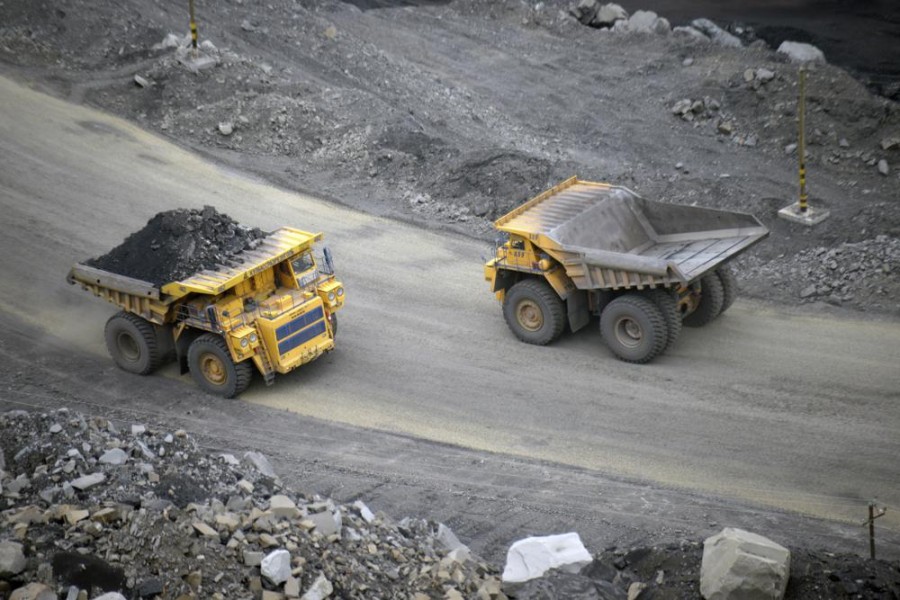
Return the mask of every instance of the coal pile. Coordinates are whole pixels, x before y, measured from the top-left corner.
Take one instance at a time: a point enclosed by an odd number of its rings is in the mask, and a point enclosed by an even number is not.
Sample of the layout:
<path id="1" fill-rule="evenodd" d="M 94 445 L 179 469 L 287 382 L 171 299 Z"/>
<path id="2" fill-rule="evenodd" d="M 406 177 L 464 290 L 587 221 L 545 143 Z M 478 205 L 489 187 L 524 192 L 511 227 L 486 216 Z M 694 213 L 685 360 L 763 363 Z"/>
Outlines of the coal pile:
<path id="1" fill-rule="evenodd" d="M 203 270 L 214 269 L 221 266 L 235 266 L 239 261 L 241 251 L 254 249 L 267 234 L 259 229 L 241 225 L 227 215 L 219 212 L 212 206 L 204 206 L 203 210 L 191 209 L 177 209 L 159 213 L 152 218 L 145 227 L 127 237 L 123 243 L 103 256 L 87 261 L 87 265 L 125 276 L 149 282 L 157 286 L 187 278 Z"/>
<path id="2" fill-rule="evenodd" d="M 130 598 L 227 598 L 231 599 L 340 598 L 503 598 L 497 573 L 475 556 L 445 526 L 425 520 L 405 519 L 396 523 L 382 513 L 374 514 L 361 500 L 345 506 L 318 495 L 299 493 L 283 486 L 264 456 L 250 451 L 242 457 L 205 451 L 184 431 L 155 431 L 138 424 L 119 430 L 111 421 L 62 410 L 42 414 L 17 411 L 0 414 L 0 599 L 24 597 L 94 599 L 105 593 Z"/>

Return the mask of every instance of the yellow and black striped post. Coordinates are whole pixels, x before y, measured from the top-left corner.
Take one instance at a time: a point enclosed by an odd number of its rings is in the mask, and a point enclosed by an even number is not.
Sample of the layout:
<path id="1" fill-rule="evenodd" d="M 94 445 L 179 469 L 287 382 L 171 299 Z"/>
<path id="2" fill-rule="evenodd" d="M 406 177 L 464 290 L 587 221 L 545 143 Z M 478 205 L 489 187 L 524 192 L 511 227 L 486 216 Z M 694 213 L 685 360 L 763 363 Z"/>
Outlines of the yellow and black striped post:
<path id="1" fill-rule="evenodd" d="M 198 34 L 197 27 L 195 19 L 194 0 L 189 0 L 190 22 L 190 27 L 192 42 L 192 46 L 195 51 L 198 47 Z"/>
<path id="2" fill-rule="evenodd" d="M 799 209 L 801 213 L 806 213 L 808 209 L 808 200 L 806 188 L 805 145 L 805 98 L 806 70 L 801 68 L 799 72 L 799 98 L 798 102 L 799 132 L 798 150 L 799 160 Z"/>

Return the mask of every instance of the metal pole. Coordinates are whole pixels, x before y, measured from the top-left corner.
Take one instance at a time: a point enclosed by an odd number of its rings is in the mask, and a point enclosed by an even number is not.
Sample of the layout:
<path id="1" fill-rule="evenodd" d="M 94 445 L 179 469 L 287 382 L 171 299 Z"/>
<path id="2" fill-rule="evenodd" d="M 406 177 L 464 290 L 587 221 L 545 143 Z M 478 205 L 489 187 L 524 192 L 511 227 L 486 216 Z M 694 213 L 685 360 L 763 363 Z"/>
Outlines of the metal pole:
<path id="1" fill-rule="evenodd" d="M 190 20 L 190 28 L 192 40 L 192 46 L 195 51 L 198 47 L 198 36 L 197 27 L 195 19 L 194 0 L 189 0 Z"/>
<path id="2" fill-rule="evenodd" d="M 869 518 L 868 522 L 869 526 L 869 535 L 870 557 L 873 561 L 875 558 L 875 541 L 874 522 L 875 518 L 874 511 L 875 502 L 870 502 L 868 506 L 868 512 Z"/>
<path id="3" fill-rule="evenodd" d="M 799 177 L 800 187 L 799 206 L 800 212 L 805 214 L 808 208 L 806 186 L 805 147 L 805 93 L 806 73 L 805 69 L 801 68 L 799 74 L 799 98 L 798 105 L 799 127 L 799 141 L 798 145 L 799 163 Z"/>

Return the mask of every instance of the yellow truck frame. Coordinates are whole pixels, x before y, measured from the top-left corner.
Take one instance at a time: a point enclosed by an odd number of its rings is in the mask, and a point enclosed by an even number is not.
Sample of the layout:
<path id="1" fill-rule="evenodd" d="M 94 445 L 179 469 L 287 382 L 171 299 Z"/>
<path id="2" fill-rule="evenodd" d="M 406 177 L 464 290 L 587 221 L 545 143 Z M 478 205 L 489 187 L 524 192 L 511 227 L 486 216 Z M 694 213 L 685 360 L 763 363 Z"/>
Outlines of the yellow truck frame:
<path id="1" fill-rule="evenodd" d="M 726 262 L 768 236 L 768 230 L 750 214 L 649 201 L 626 188 L 605 183 L 583 181 L 573 177 L 535 197 L 498 219 L 494 226 L 508 237 L 484 268 L 485 277 L 503 308 L 504 319 L 515 335 L 524 342 L 543 345 L 558 339 L 567 325 L 574 332 L 589 324 L 592 315 L 599 315 L 601 333 L 607 345 L 617 357 L 628 362 L 647 363 L 670 347 L 680 335 L 682 325 L 701 326 L 713 321 L 732 304 L 737 290 Z"/>
<path id="2" fill-rule="evenodd" d="M 68 274 L 67 281 L 119 307 L 121 311 L 108 320 L 105 330 L 106 345 L 114 361 L 126 371 L 144 375 L 153 372 L 174 356 L 183 372 L 189 372 L 201 388 L 213 394 L 230 398 L 242 393 L 250 383 L 254 366 L 271 386 L 277 373 L 287 373 L 333 349 L 337 325 L 336 313 L 344 306 L 344 287 L 335 277 L 330 253 L 325 248 L 322 262 L 313 255 L 314 246 L 324 235 L 283 227 L 268 235 L 256 249 L 239 253 L 240 264 L 201 271 L 186 279 L 157 285 L 77 263 Z"/>

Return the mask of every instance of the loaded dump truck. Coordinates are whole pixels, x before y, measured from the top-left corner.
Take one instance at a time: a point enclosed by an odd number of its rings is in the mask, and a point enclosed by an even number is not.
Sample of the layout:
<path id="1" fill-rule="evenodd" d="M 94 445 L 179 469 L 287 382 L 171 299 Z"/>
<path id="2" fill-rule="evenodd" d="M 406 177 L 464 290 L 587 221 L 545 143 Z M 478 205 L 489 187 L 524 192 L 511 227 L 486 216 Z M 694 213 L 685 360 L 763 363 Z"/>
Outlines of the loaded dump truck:
<path id="1" fill-rule="evenodd" d="M 737 289 L 726 263 L 767 236 L 769 232 L 753 215 L 645 200 L 625 187 L 578 180 L 575 176 L 533 198 L 496 221 L 494 226 L 509 237 L 485 266 L 485 276 L 501 305 L 508 326 L 521 341 L 542 345 L 555 341 L 567 326 L 574 332 L 590 324 L 592 316 L 599 315 L 601 334 L 610 351 L 626 362 L 647 363 L 673 345 L 684 325 L 701 326 L 712 321 L 731 306 Z"/>
<path id="2" fill-rule="evenodd" d="M 267 385 L 272 385 L 276 373 L 286 373 L 334 349 L 338 310 L 344 305 L 344 286 L 335 278 L 331 256 L 326 248 L 320 261 L 313 254 L 314 244 L 322 239 L 322 234 L 283 227 L 266 236 L 254 250 L 244 251 L 217 268 L 203 270 L 181 280 L 158 285 L 77 263 L 68 274 L 67 280 L 122 309 L 108 320 L 105 330 L 106 345 L 117 366 L 132 373 L 149 374 L 173 357 L 178 361 L 182 373 L 188 372 L 205 391 L 228 398 L 238 395 L 249 385 L 254 368 L 262 374 Z"/>

